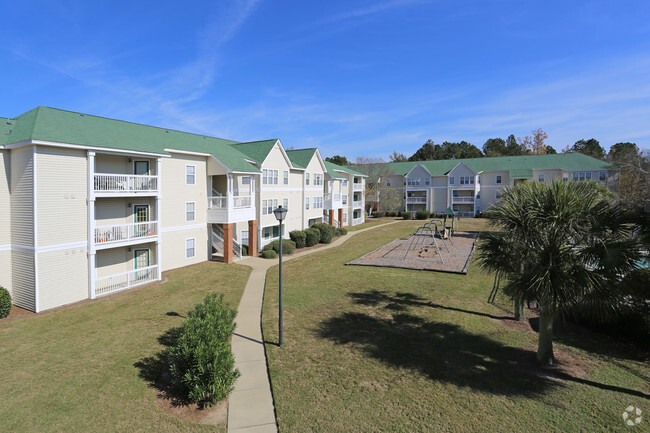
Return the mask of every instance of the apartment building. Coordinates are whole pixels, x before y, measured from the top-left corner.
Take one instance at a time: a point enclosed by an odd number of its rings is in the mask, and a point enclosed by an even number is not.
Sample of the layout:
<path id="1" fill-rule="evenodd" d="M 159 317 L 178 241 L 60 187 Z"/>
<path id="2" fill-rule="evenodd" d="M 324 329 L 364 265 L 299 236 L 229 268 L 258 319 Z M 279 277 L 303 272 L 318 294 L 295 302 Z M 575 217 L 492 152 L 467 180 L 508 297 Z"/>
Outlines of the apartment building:
<path id="1" fill-rule="evenodd" d="M 16 305 L 37 312 L 131 288 L 160 279 L 163 271 L 202 262 L 220 254 L 227 263 L 242 253 L 241 245 L 247 245 L 252 253 L 279 235 L 272 210 L 281 204 L 289 209 L 286 231 L 305 228 L 315 221 L 333 220 L 326 205 L 329 172 L 317 149 L 286 151 L 279 139 L 244 143 L 44 107 L 38 107 L 13 119 L 0 118 L 0 198 L 0 216 L 5 222 L 0 228 L 0 284 L 9 290 Z"/>
<path id="2" fill-rule="evenodd" d="M 446 160 L 388 163 L 388 174 L 382 177 L 381 182 L 398 193 L 401 198 L 400 210 L 416 211 L 420 209 L 426 209 L 433 213 L 441 213 L 450 206 L 458 215 L 473 216 L 489 207 L 500 198 L 502 189 L 520 182 L 530 181 L 549 182 L 555 179 L 561 179 L 567 181 L 596 181 L 610 189 L 615 189 L 618 184 L 618 173 L 613 165 L 579 153 L 548 155 L 532 155 L 504 157 L 477 158 L 458 160 Z"/>

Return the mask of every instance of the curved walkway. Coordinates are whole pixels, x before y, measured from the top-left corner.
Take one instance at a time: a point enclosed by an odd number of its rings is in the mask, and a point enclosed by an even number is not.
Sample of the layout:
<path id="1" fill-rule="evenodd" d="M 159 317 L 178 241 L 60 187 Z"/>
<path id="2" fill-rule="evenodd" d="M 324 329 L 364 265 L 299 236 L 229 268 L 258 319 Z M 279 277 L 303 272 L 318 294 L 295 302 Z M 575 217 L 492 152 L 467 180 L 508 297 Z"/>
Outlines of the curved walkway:
<path id="1" fill-rule="evenodd" d="M 277 432 L 273 398 L 271 392 L 261 328 L 261 316 L 266 274 L 268 269 L 278 264 L 278 260 L 273 260 L 251 257 L 240 263 L 253 268 L 238 307 L 237 326 L 232 339 L 232 347 L 235 358 L 235 365 L 241 374 L 229 399 L 228 416 L 228 432 L 236 433 L 256 433 Z M 330 244 L 310 250 L 283 256 L 283 262 L 340 245 L 358 233 L 395 223 L 394 221 L 360 230 L 348 232 L 346 236 L 338 238 Z"/>

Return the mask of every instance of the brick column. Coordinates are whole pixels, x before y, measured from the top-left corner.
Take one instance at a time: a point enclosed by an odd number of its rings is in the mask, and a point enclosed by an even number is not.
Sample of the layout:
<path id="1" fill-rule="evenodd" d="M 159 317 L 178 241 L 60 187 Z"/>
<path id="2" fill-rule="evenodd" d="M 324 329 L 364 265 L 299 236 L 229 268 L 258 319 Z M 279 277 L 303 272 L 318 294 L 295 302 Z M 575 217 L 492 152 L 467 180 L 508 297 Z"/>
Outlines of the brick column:
<path id="1" fill-rule="evenodd" d="M 339 209 L 338 210 L 338 215 L 339 227 L 343 227 L 343 209 L 341 208 Z"/>
<path id="2" fill-rule="evenodd" d="M 223 224 L 224 250 L 224 263 L 229 264 L 233 262 L 233 224 L 231 223 L 229 224 Z"/>
<path id="3" fill-rule="evenodd" d="M 256 256 L 258 246 L 257 245 L 257 237 L 258 231 L 257 220 L 249 220 L 248 225 L 249 231 L 248 256 Z"/>
<path id="4" fill-rule="evenodd" d="M 329 219 L 329 224 L 332 226 L 334 226 L 334 211 L 333 209 L 329 209 L 328 213 Z"/>

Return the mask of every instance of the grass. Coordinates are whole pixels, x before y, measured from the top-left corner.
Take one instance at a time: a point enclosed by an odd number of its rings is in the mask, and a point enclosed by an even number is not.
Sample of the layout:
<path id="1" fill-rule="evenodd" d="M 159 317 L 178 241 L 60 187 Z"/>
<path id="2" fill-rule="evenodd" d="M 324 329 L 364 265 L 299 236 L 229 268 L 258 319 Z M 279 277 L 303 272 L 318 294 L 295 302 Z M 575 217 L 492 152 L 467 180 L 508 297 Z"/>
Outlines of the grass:
<path id="1" fill-rule="evenodd" d="M 344 264 L 396 238 L 411 234 L 422 221 L 404 221 L 360 233 L 339 247 L 288 261 L 284 266 L 284 347 L 277 347 L 277 267 L 269 270 L 264 302 L 263 329 L 280 431 L 392 431 L 396 432 L 443 431 L 627 431 L 620 415 L 629 404 L 649 411 L 647 395 L 650 372 L 647 363 L 633 358 L 623 347 L 601 335 L 563 333 L 555 345 L 556 353 L 576 370 L 548 374 L 533 364 L 538 334 L 511 321 L 511 305 L 502 297 L 495 306 L 485 303 L 492 286 L 492 278 L 473 263 L 467 276 L 400 269 L 348 266 Z M 463 219 L 460 224 L 462 230 L 484 230 L 485 220 Z"/>
<path id="2" fill-rule="evenodd" d="M 0 324 L 0 396 L 0 431 L 22 432 L 47 431 L 86 432 L 90 431 L 187 432 L 215 431 L 215 427 L 191 423 L 167 415 L 158 407 L 151 381 L 146 378 L 156 372 L 147 371 L 146 362 L 163 349 L 160 341 L 167 330 L 180 325 L 186 313 L 210 291 L 223 292 L 226 300 L 236 307 L 241 297 L 250 268 L 236 265 L 225 265 L 211 262 L 180 269 L 167 274 L 168 281 L 128 291 L 90 303 L 32 317 Z M 220 426 L 216 431 L 225 431 L 225 426 Z"/>

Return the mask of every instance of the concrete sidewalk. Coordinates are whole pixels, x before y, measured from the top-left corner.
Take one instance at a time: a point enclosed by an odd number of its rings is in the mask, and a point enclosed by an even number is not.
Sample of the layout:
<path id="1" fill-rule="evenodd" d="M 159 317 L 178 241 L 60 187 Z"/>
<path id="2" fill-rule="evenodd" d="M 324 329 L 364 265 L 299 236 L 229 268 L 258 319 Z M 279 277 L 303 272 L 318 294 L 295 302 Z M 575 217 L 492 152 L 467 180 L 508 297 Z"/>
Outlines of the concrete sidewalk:
<path id="1" fill-rule="evenodd" d="M 278 264 L 278 260 L 264 259 L 256 257 L 251 257 L 240 263 L 252 267 L 251 273 L 238 308 L 237 325 L 232 341 L 232 347 L 235 358 L 235 366 L 242 372 L 229 398 L 228 417 L 228 432 L 237 433 L 256 433 L 277 432 L 276 420 L 261 329 L 261 316 L 266 274 L 268 269 Z M 396 221 L 350 232 L 327 245 L 310 250 L 283 256 L 283 262 L 338 246 L 357 234 L 372 229 L 395 223 Z"/>

